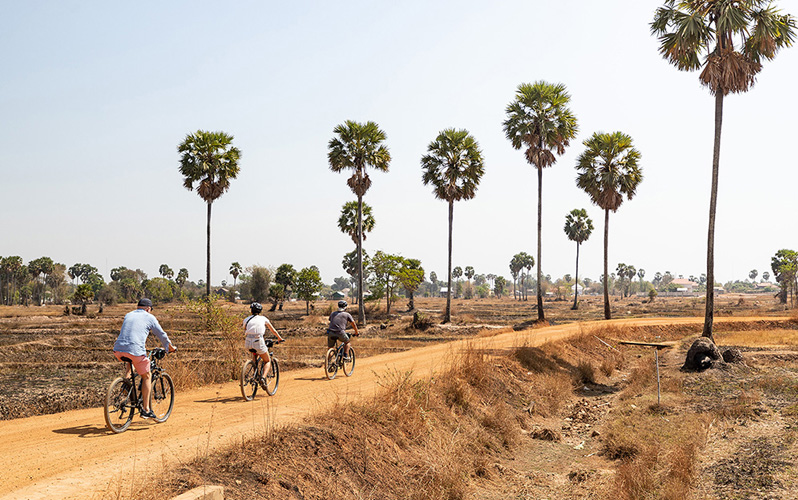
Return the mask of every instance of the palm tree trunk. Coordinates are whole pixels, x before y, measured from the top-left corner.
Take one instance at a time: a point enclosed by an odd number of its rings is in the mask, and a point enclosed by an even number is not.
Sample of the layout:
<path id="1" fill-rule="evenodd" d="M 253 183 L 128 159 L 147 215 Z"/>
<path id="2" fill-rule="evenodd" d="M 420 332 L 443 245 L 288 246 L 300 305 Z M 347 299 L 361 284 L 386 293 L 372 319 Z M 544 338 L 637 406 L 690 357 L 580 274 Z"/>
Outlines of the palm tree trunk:
<path id="1" fill-rule="evenodd" d="M 447 323 L 451 321 L 451 304 L 452 282 L 452 241 L 453 219 L 453 200 L 449 200 L 449 212 L 448 216 L 449 220 L 448 249 L 448 267 L 447 278 L 448 276 L 447 300 L 444 319 L 443 323 Z"/>
<path id="2" fill-rule="evenodd" d="M 578 272 L 579 250 L 579 244 L 577 241 L 576 262 L 575 280 L 574 291 L 574 303 L 571 310 L 578 310 Z"/>
<path id="3" fill-rule="evenodd" d="M 538 166 L 538 207 L 537 230 L 537 297 L 538 319 L 540 321 L 544 321 L 545 319 L 543 307 L 542 286 L 541 282 L 542 268 L 541 252 L 542 218 L 542 181 L 543 169 Z"/>
<path id="4" fill-rule="evenodd" d="M 609 218 L 609 209 L 605 209 L 604 245 L 604 277 L 603 281 L 604 303 L 604 315 L 607 320 L 611 319 L 611 315 L 609 299 L 608 284 L 608 238 L 609 230 L 608 232 Z"/>
<path id="5" fill-rule="evenodd" d="M 713 333 L 714 311 L 714 237 L 718 182 L 720 146 L 722 121 L 723 101 L 723 92 L 720 90 L 716 92 L 715 101 L 715 127 L 713 156 L 712 175 L 711 194 L 709 212 L 708 238 L 707 249 L 707 283 L 706 300 L 705 319 L 702 336 L 708 338 L 714 342 Z"/>
<path id="6" fill-rule="evenodd" d="M 363 304 L 363 272 L 362 249 L 362 195 L 358 194 L 357 216 L 358 232 L 357 239 L 357 254 L 358 276 L 357 292 L 358 300 L 358 321 L 361 326 L 366 326 L 365 310 Z"/>
<path id="7" fill-rule="evenodd" d="M 209 300 L 210 296 L 210 286 L 211 282 L 210 278 L 211 270 L 211 209 L 212 203 L 208 201 L 207 206 L 207 232 L 206 273 L 206 296 Z"/>

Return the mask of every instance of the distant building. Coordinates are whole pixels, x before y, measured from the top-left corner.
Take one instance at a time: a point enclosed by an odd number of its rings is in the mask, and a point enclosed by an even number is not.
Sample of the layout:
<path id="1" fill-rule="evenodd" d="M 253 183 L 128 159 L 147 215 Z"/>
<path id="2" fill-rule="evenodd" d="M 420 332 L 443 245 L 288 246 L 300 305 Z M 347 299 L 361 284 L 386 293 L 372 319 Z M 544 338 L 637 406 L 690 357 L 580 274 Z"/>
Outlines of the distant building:
<path id="1" fill-rule="evenodd" d="M 678 287 L 677 292 L 688 294 L 693 294 L 694 288 L 698 286 L 698 283 L 691 281 L 687 279 L 679 278 L 680 279 L 675 279 L 670 283 Z"/>

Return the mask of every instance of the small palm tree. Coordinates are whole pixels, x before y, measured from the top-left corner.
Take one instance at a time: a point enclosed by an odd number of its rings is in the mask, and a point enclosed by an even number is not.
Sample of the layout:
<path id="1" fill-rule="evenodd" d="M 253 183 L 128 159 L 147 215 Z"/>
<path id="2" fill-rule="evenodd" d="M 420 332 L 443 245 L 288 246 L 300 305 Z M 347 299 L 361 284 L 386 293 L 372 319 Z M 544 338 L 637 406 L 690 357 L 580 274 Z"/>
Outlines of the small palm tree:
<path id="1" fill-rule="evenodd" d="M 174 275 L 174 271 L 166 264 L 161 264 L 159 267 L 159 274 L 163 277 L 167 279 L 171 279 Z"/>
<path id="2" fill-rule="evenodd" d="M 329 141 L 328 148 L 328 159 L 331 170 L 335 172 L 341 172 L 345 170 L 352 170 L 354 174 L 346 181 L 350 188 L 357 196 L 357 229 L 358 305 L 358 320 L 361 325 L 365 325 L 365 310 L 363 306 L 363 265 L 362 244 L 363 226 L 363 197 L 372 184 L 366 169 L 370 167 L 380 171 L 388 171 L 391 158 L 389 151 L 384 144 L 386 133 L 380 129 L 376 123 L 370 121 L 363 124 L 349 120 L 343 124 L 336 126 L 334 132 L 337 136 Z"/>
<path id="3" fill-rule="evenodd" d="M 642 180 L 642 173 L 638 165 L 640 154 L 633 146 L 631 137 L 621 132 L 612 133 L 595 133 L 583 143 L 587 149 L 577 158 L 577 186 L 585 191 L 593 203 L 605 210 L 604 239 L 604 270 L 603 279 L 604 301 L 604 319 L 611 319 L 608 289 L 608 251 L 609 213 L 617 211 L 624 199 L 625 194 L 628 200 L 633 197 L 639 184 Z"/>
<path id="4" fill-rule="evenodd" d="M 222 132 L 210 132 L 199 130 L 195 133 L 187 135 L 183 142 L 178 146 L 178 152 L 181 153 L 180 172 L 184 177 L 183 186 L 189 190 L 194 190 L 195 183 L 198 195 L 207 203 L 207 244 L 206 277 L 206 296 L 210 298 L 211 274 L 211 213 L 212 203 L 228 190 L 232 179 L 236 178 L 240 170 L 238 163 L 241 154 L 237 147 L 232 146 L 233 136 Z"/>
<path id="5" fill-rule="evenodd" d="M 440 132 L 436 139 L 429 144 L 426 155 L 421 158 L 423 173 L 422 178 L 424 185 L 432 185 L 434 194 L 438 199 L 447 201 L 449 206 L 448 257 L 448 284 L 446 308 L 443 323 L 451 322 L 452 264 L 452 238 L 454 201 L 473 199 L 484 171 L 484 165 L 482 153 L 476 140 L 465 130 L 457 130 L 450 128 Z"/>
<path id="6" fill-rule="evenodd" d="M 592 220 L 589 218 L 585 209 L 574 209 L 566 216 L 566 220 L 564 230 L 569 240 L 576 242 L 576 266 L 574 290 L 574 303 L 571 309 L 578 310 L 578 273 L 579 253 L 580 245 L 589 238 L 594 228 Z"/>
<path id="7" fill-rule="evenodd" d="M 241 273 L 243 269 L 242 268 L 241 264 L 238 262 L 233 262 L 230 267 L 229 270 L 229 274 L 233 276 L 234 280 L 234 287 L 236 286 L 237 278 Z"/>
<path id="8" fill-rule="evenodd" d="M 554 164 L 556 160 L 555 153 L 562 156 L 571 139 L 578 133 L 577 120 L 568 107 L 570 97 L 563 84 L 551 84 L 541 81 L 531 84 L 521 84 L 516 93 L 516 97 L 506 108 L 507 118 L 504 123 L 504 130 L 507 138 L 515 149 L 525 148 L 525 155 L 528 162 L 538 169 L 538 205 L 537 234 L 538 238 L 537 257 L 537 296 L 538 320 L 545 320 L 542 295 L 541 265 L 542 205 L 542 177 L 543 169 Z"/>
<path id="9" fill-rule="evenodd" d="M 341 210 L 341 214 L 338 220 L 338 227 L 344 233 L 349 235 L 354 243 L 357 244 L 359 235 L 358 230 L 358 205 L 357 201 L 352 201 L 344 204 Z M 373 216 L 371 207 L 363 201 L 362 206 L 362 223 L 363 231 L 362 240 L 366 241 L 366 234 L 372 231 L 375 225 L 375 219 Z"/>
<path id="10" fill-rule="evenodd" d="M 666 0 L 663 6 L 657 9 L 650 31 L 659 38 L 661 55 L 681 71 L 692 71 L 704 67 L 699 78 L 715 97 L 715 126 L 708 231 L 707 262 L 707 281 L 705 318 L 702 336 L 712 339 L 712 330 L 714 319 L 714 235 L 719 166 L 720 143 L 724 95 L 745 92 L 754 84 L 756 75 L 761 71 L 763 60 L 772 60 L 781 48 L 791 46 L 795 38 L 796 19 L 773 8 L 771 0 L 753 0 L 739 1 L 717 0 L 684 1 Z"/>

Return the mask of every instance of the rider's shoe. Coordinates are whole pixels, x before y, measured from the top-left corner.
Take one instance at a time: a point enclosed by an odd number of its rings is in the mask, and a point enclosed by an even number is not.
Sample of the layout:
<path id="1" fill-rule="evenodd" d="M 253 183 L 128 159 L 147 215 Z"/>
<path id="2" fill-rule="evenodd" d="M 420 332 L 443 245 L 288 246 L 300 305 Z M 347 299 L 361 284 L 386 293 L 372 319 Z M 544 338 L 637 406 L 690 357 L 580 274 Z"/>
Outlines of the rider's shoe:
<path id="1" fill-rule="evenodd" d="M 349 362 L 351 361 L 351 357 L 349 356 L 345 356 L 342 358 L 344 362 Z"/>
<path id="2" fill-rule="evenodd" d="M 149 418 L 155 419 L 157 416 L 151 411 L 152 410 L 148 411 L 142 409 L 141 412 L 141 417 L 144 419 L 151 419 Z"/>

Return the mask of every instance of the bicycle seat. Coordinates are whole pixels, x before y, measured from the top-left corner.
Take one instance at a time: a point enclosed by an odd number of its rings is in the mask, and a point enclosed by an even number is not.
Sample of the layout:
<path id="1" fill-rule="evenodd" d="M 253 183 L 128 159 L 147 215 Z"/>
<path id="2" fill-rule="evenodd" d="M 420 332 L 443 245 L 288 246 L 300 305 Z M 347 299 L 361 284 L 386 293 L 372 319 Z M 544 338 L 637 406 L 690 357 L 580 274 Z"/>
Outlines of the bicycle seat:
<path id="1" fill-rule="evenodd" d="M 132 363 L 132 360 L 129 358 L 125 356 L 120 357 L 120 359 L 124 362 Z"/>
<path id="2" fill-rule="evenodd" d="M 252 348 L 251 349 L 250 347 L 249 352 L 253 353 L 257 353 L 257 350 Z"/>

